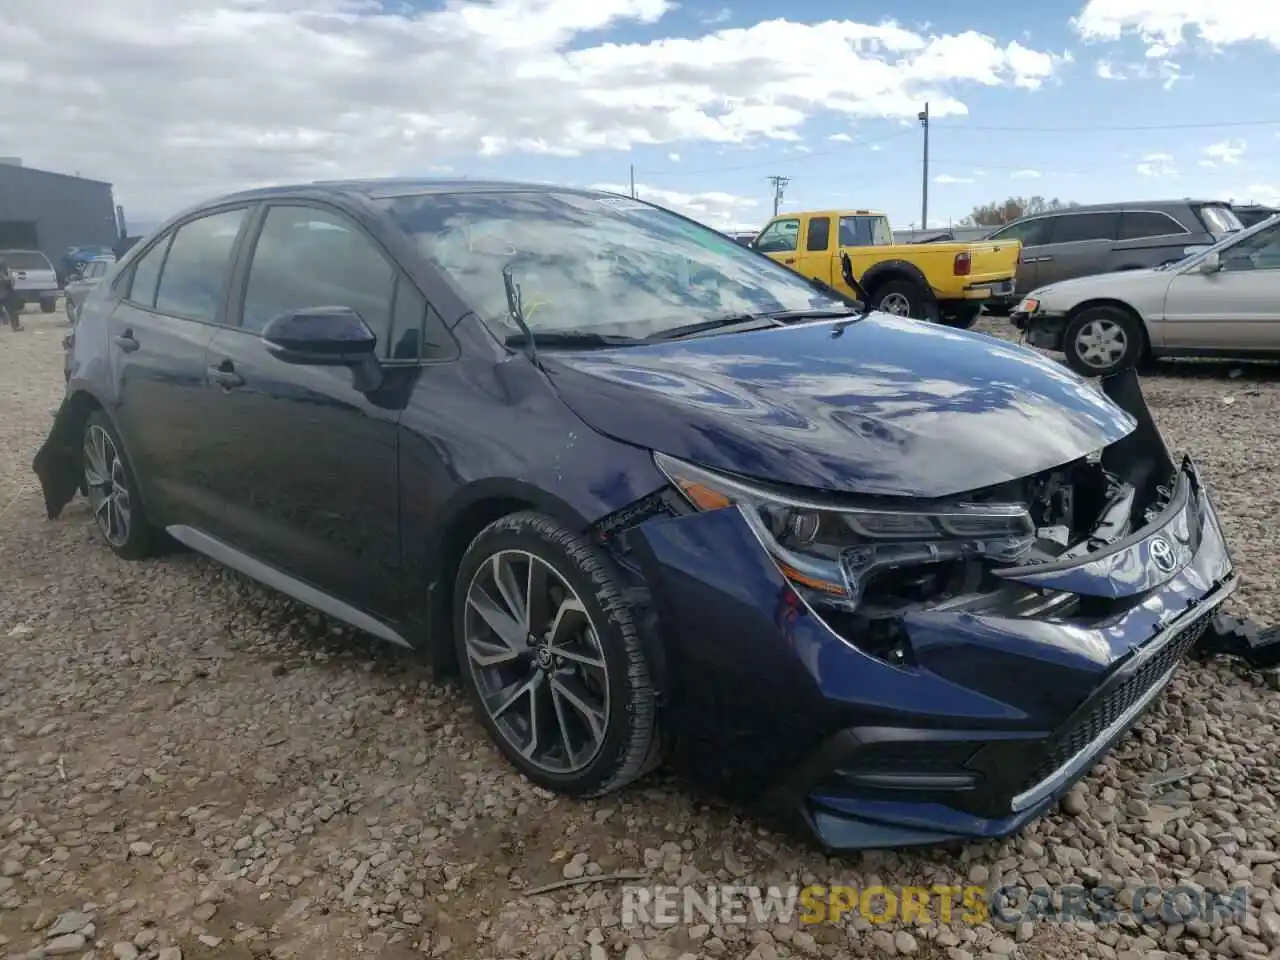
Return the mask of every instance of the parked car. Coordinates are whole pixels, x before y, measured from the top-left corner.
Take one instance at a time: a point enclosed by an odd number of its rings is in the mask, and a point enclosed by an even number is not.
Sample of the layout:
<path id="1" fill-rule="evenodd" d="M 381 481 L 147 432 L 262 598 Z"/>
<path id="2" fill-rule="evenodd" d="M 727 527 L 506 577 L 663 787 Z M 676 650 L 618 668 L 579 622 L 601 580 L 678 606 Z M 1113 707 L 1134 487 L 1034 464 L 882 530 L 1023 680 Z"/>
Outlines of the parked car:
<path id="1" fill-rule="evenodd" d="M 131 251 L 81 309 L 66 395 L 34 463 L 50 518 L 83 488 L 100 537 L 120 558 L 145 558 L 167 536 L 353 626 L 459 671 L 481 721 L 511 763 L 544 789 L 595 796 L 623 787 L 669 756 L 693 775 L 793 816 L 833 849 L 1005 836 L 1045 811 L 1153 704 L 1236 580 L 1213 506 L 1191 460 L 1175 466 L 1154 427 L 1133 373 L 1107 380 L 1101 393 L 1033 349 L 854 306 L 803 277 L 674 212 L 613 194 L 543 185 L 375 181 L 254 190 L 184 212 Z"/>
<path id="2" fill-rule="evenodd" d="M 735 231 L 727 234 L 733 240 L 743 246 L 749 247 L 752 243 L 757 235 L 757 231 Z"/>
<path id="3" fill-rule="evenodd" d="M 58 272 L 59 285 L 62 286 L 74 276 L 86 262 L 100 257 L 116 255 L 112 247 L 103 245 L 81 245 L 68 248 L 62 259 L 61 267 Z"/>
<path id="4" fill-rule="evenodd" d="M 929 319 L 964 328 L 971 326 L 987 300 L 1011 293 L 1019 255 L 1017 242 L 968 242 L 896 243 L 887 216 L 874 210 L 791 212 L 773 218 L 752 244 L 756 250 L 808 277 L 855 295 L 842 271 L 846 255 L 857 284 L 877 310 L 920 319 Z"/>
<path id="5" fill-rule="evenodd" d="M 1083 276 L 1152 267 L 1183 258 L 1186 246 L 1209 246 L 1244 227 L 1228 204 L 1214 201 L 1177 200 L 1106 204 L 1074 207 L 1023 218 L 992 233 L 990 239 L 1017 239 L 1023 244 L 1014 294 L 990 306 L 991 313 L 1010 308 L 1031 291 L 1051 283 Z"/>
<path id="6" fill-rule="evenodd" d="M 1280 212 L 1280 208 L 1257 205 L 1233 205 L 1232 209 L 1243 226 L 1247 227 L 1255 225 L 1275 215 Z"/>
<path id="7" fill-rule="evenodd" d="M 114 255 L 83 262 L 64 287 L 64 300 L 65 310 L 69 321 L 74 324 L 80 307 L 89 293 L 102 281 L 116 261 Z"/>
<path id="8" fill-rule="evenodd" d="M 1068 365 L 1081 374 L 1106 376 L 1151 357 L 1213 356 L 1252 357 L 1280 357 L 1280 215 L 1171 264 L 1153 269 L 1087 277 L 1038 288 L 1019 304 L 1012 317 L 1034 345 L 1064 351 Z"/>
<path id="9" fill-rule="evenodd" d="M 56 309 L 57 299 L 60 294 L 56 273 L 48 258 L 39 250 L 0 250 L 0 259 L 7 263 L 13 276 L 15 284 L 15 297 L 24 305 L 38 303 L 43 312 L 50 313 Z"/>

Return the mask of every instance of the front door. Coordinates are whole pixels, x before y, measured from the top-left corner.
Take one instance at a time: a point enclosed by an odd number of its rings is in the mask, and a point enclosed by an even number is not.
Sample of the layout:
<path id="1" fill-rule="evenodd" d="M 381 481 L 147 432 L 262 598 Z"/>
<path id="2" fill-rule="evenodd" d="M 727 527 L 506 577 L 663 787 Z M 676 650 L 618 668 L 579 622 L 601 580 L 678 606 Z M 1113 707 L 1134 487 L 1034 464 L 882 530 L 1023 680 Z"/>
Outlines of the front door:
<path id="1" fill-rule="evenodd" d="M 374 332 L 385 358 L 396 315 L 414 313 L 419 328 L 426 304 L 372 238 L 342 212 L 324 206 L 283 204 L 267 207 L 242 278 L 243 304 L 238 327 L 218 331 L 209 348 L 210 375 L 215 384 L 210 416 L 226 454 L 217 484 L 234 547 L 375 617 L 393 615 L 399 606 L 398 408 L 354 388 L 350 369 L 293 365 L 277 359 L 258 336 L 270 319 L 305 307 L 346 306 L 356 311 Z"/>
<path id="2" fill-rule="evenodd" d="M 1101 211 L 1084 213 L 1060 213 L 1052 216 L 1048 236 L 1043 238 L 1032 255 L 1036 265 L 1036 286 L 1043 286 L 1064 280 L 1110 272 L 1112 268 L 1112 251 L 1118 235 L 1120 220 L 1120 211 Z"/>
<path id="3" fill-rule="evenodd" d="M 766 255 L 778 262 L 793 269 L 797 269 L 797 260 L 801 222 L 799 217 L 783 217 L 771 221 L 756 239 L 754 246 L 757 251 Z"/>
<path id="4" fill-rule="evenodd" d="M 1251 352 L 1280 350 L 1280 222 L 1218 251 L 1222 270 L 1205 275 L 1195 264 L 1185 269 L 1171 281 L 1166 300 L 1164 319 L 1156 325 L 1155 333 L 1163 345 L 1174 348 Z"/>
<path id="5" fill-rule="evenodd" d="M 1016 275 L 1015 292 L 1018 297 L 1026 296 L 1041 285 L 1038 266 L 1043 252 L 1052 224 L 1053 217 L 1041 216 L 1018 221 L 991 234 L 987 239 L 991 241 L 1020 241 L 1021 249 Z"/>
<path id="6" fill-rule="evenodd" d="M 153 521 L 164 525 L 183 524 L 211 531 L 221 525 L 220 510 L 209 486 L 209 471 L 214 451 L 203 419 L 210 399 L 207 375 L 207 347 L 225 311 L 225 291 L 236 240 L 249 215 L 245 207 L 216 212 L 184 223 L 162 237 L 119 280 L 119 300 L 107 322 L 112 369 L 118 400 L 113 415 Z"/>

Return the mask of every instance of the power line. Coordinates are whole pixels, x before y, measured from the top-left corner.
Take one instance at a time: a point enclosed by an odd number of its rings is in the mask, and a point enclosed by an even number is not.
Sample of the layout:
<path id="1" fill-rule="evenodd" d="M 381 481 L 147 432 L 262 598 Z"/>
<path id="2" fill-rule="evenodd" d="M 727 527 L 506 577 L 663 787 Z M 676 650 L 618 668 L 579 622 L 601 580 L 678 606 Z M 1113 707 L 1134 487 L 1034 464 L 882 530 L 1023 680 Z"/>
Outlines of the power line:
<path id="1" fill-rule="evenodd" d="M 664 170 L 636 170 L 637 174 L 644 177 L 677 176 L 684 177 L 711 174 L 719 174 L 749 169 L 757 169 L 775 165 L 775 159 L 728 166 L 711 167 L 691 170 L 676 168 Z M 855 140 L 840 147 L 802 153 L 788 160 L 789 163 L 803 162 L 809 160 L 841 153 L 848 153 L 854 148 L 868 146 L 899 138 L 912 133 L 912 128 L 906 128 L 885 136 L 861 140 Z"/>
<path id="2" fill-rule="evenodd" d="M 1272 126 L 1280 125 L 1280 118 L 1267 120 L 1227 121 L 1194 123 L 1079 126 L 1014 126 L 972 125 L 961 123 L 942 123 L 937 126 L 950 130 L 965 130 L 999 132 L 1069 132 L 1080 133 L 1148 131 L 1228 128 L 1243 127 Z"/>

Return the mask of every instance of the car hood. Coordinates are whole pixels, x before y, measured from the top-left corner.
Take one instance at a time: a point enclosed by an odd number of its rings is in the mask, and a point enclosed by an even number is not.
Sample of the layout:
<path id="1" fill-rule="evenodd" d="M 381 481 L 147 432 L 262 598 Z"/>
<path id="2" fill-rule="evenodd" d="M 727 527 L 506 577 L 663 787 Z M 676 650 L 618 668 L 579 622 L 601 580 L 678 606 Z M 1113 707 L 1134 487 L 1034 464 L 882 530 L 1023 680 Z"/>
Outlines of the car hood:
<path id="1" fill-rule="evenodd" d="M 538 358 L 567 405 L 597 432 L 711 468 L 763 480 L 837 492 L 938 498 L 985 487 L 1063 464 L 1120 439 L 1133 429 L 1136 421 L 1068 369 L 1037 353 L 990 336 L 874 313 L 836 334 L 830 322 L 597 351 L 541 351 Z"/>
<path id="2" fill-rule="evenodd" d="M 1173 274 L 1166 270 L 1146 269 L 1135 269 L 1080 277 L 1052 283 L 1034 291 L 1028 296 L 1045 300 L 1065 295 L 1076 300 L 1083 295 L 1093 295 L 1094 291 L 1121 288 L 1132 289 L 1140 285 L 1167 282 L 1172 278 Z"/>

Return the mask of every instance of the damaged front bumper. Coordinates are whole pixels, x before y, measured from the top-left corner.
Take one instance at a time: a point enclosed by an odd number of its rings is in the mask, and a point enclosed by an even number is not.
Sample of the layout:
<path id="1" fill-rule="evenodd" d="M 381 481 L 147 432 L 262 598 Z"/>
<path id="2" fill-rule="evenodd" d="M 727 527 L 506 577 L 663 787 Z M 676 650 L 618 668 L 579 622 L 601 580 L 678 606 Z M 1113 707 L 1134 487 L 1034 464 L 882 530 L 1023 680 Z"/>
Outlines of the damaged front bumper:
<path id="1" fill-rule="evenodd" d="M 664 663 L 667 724 L 678 740 L 676 755 L 696 778 L 710 776 L 730 793 L 805 826 L 830 849 L 885 847 L 1007 835 L 1043 813 L 1111 748 L 1155 701 L 1237 583 L 1220 524 L 1191 460 L 1174 469 L 1130 372 L 1104 382 L 1104 389 L 1139 421 L 1136 430 L 1112 449 L 1136 465 L 1134 475 L 1147 485 L 1173 481 L 1173 491 L 1159 516 L 1130 534 L 1075 558 L 1003 572 L 1055 599 L 1038 612 L 923 608 L 903 614 L 902 625 L 911 654 L 907 663 L 892 663 L 868 653 L 803 600 L 760 546 L 739 509 L 730 508 L 646 521 L 634 529 L 633 545 L 653 600 Z"/>

